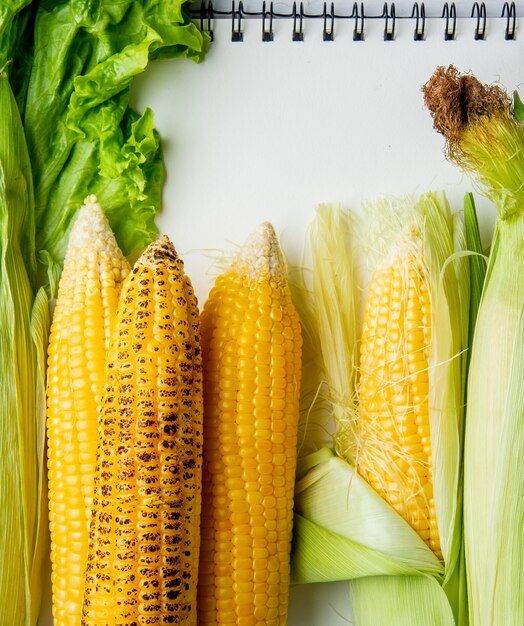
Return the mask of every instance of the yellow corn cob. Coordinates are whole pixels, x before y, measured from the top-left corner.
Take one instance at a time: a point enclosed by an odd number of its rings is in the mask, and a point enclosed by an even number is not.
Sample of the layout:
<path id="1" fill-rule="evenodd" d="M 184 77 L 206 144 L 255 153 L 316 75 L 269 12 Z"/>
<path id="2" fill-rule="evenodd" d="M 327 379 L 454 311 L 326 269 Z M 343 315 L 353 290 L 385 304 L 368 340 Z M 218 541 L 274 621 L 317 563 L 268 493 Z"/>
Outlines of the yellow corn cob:
<path id="1" fill-rule="evenodd" d="M 165 237 L 150 245 L 137 262 L 122 289 L 111 348 L 108 355 L 106 391 L 101 408 L 101 436 L 95 475 L 95 492 L 91 523 L 82 624 L 86 626 L 118 626 L 176 624 L 196 625 L 196 594 L 198 567 L 202 448 L 202 379 L 198 308 L 194 292 L 171 242 Z"/>
<path id="2" fill-rule="evenodd" d="M 289 577 L 289 568 L 301 361 L 301 337 L 299 320 L 291 301 L 283 258 L 273 228 L 266 222 L 239 252 L 229 271 L 218 277 L 202 313 L 204 364 L 204 410 L 205 418 L 202 526 L 202 539 L 198 603 L 199 625 L 273 626 L 286 624 Z"/>
<path id="3" fill-rule="evenodd" d="M 359 472 L 369 483 L 419 534 L 436 555 L 442 558 L 434 503 L 428 401 L 428 368 L 431 337 L 431 307 L 426 268 L 411 251 L 398 256 L 377 270 L 372 278 L 365 307 L 363 332 L 361 342 L 359 394 L 362 446 L 358 461 Z"/>
<path id="4" fill-rule="evenodd" d="M 98 404 L 103 393 L 105 358 L 122 283 L 129 270 L 128 263 L 120 251 L 100 206 L 94 196 L 89 196 L 79 211 L 71 233 L 51 328 L 48 355 L 48 380 L 47 405 L 49 501 L 51 540 L 53 611 L 55 626 L 80 626 L 89 521 L 93 495 L 93 483 L 98 437 Z"/>

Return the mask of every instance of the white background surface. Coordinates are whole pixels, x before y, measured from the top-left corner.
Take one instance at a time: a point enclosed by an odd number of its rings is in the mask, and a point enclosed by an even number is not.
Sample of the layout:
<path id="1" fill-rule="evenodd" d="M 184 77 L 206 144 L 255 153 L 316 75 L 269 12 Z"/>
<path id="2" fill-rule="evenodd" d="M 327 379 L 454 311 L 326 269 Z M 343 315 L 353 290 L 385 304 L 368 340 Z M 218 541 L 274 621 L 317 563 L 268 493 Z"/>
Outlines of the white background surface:
<path id="1" fill-rule="evenodd" d="M 322 21 L 305 21 L 305 42 L 291 42 L 291 21 L 275 20 L 275 42 L 261 42 L 259 20 L 244 21 L 244 42 L 230 42 L 230 20 L 215 20 L 215 39 L 207 58 L 200 66 L 186 61 L 155 62 L 135 83 L 132 100 L 138 108 L 153 107 L 156 124 L 164 140 L 167 174 L 163 210 L 159 223 L 182 253 L 201 300 L 206 296 L 213 274 L 213 258 L 217 251 L 231 250 L 262 220 L 271 220 L 279 233 L 290 264 L 300 262 L 305 229 L 312 219 L 316 203 L 328 201 L 340 202 L 344 207 L 359 210 L 362 201 L 383 194 L 421 193 L 431 189 L 445 189 L 452 204 L 460 210 L 464 192 L 472 189 L 469 181 L 444 159 L 442 138 L 432 128 L 430 114 L 425 110 L 420 89 L 438 65 L 456 64 L 461 70 L 471 70 L 484 82 L 500 81 L 511 93 L 524 79 L 518 70 L 524 57 L 523 40 L 504 42 L 504 20 L 488 20 L 487 41 L 473 40 L 475 20 L 458 20 L 456 41 L 443 42 L 443 19 L 428 20 L 426 41 L 413 42 L 413 21 L 398 22 L 396 41 L 383 42 L 383 20 L 368 21 L 365 42 L 352 42 L 352 22 L 338 23 L 334 42 L 322 42 Z M 479 198 L 483 228 L 492 221 L 492 210 Z"/>
<path id="2" fill-rule="evenodd" d="M 185 61 L 156 62 L 135 83 L 131 99 L 137 108 L 152 107 L 159 132 L 163 138 L 167 172 L 163 212 L 158 224 L 171 238 L 183 258 L 202 304 L 217 271 L 213 261 L 219 254 L 232 251 L 263 220 L 273 221 L 290 264 L 300 264 L 305 233 L 318 202 L 334 201 L 358 212 L 362 201 L 383 194 L 422 193 L 431 189 L 445 189 L 453 206 L 460 211 L 464 192 L 471 190 L 471 183 L 443 159 L 443 139 L 433 131 L 429 114 L 424 108 L 420 89 L 437 65 L 455 64 L 462 70 L 471 70 L 484 82 L 500 81 L 510 92 L 524 81 L 524 74 L 518 71 L 524 58 L 524 35 L 515 42 L 504 42 L 504 20 L 488 20 L 487 41 L 473 41 L 474 19 L 460 20 L 457 26 L 457 41 L 443 42 L 443 20 L 428 20 L 425 42 L 413 42 L 413 21 L 398 22 L 395 42 L 383 42 L 383 21 L 366 22 L 366 42 L 352 42 L 352 22 L 336 23 L 335 42 L 322 42 L 322 21 L 304 21 L 305 42 L 291 42 L 291 21 L 274 21 L 275 42 L 261 43 L 261 24 L 258 20 L 244 22 L 244 43 L 230 42 L 230 20 L 215 20 L 215 39 L 205 63 L 198 65 Z M 289 626 L 348 626 L 350 615 L 346 582 L 294 588 L 291 594 Z M 494 218 L 494 209 L 477 195 L 482 230 L 489 234 Z M 495 6 L 498 15 L 503 3 L 487 3 Z"/>

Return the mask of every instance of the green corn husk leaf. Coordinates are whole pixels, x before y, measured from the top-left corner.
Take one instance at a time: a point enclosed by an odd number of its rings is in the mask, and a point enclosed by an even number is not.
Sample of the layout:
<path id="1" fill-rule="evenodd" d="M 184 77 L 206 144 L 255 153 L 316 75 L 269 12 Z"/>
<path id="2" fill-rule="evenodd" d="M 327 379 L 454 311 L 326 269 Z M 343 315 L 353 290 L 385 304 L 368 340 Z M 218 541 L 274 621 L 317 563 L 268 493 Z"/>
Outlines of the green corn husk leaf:
<path id="1" fill-rule="evenodd" d="M 475 254 L 469 257 L 470 279 L 470 298 L 469 321 L 469 335 L 468 346 L 472 345 L 474 330 L 483 287 L 486 273 L 486 258 L 483 253 L 482 245 L 475 204 L 473 194 L 467 193 L 464 199 L 464 217 L 466 229 L 467 249 Z M 472 352 L 468 351 L 468 363 Z"/>
<path id="2" fill-rule="evenodd" d="M 383 574 L 408 574 L 425 573 L 442 577 L 445 571 L 440 561 L 426 546 L 415 531 L 356 473 L 353 467 L 327 449 L 323 449 L 320 453 L 311 455 L 318 463 L 297 481 L 295 492 L 295 508 L 297 515 L 327 531 L 330 535 L 346 539 L 353 550 L 358 550 L 358 557 L 353 565 L 346 559 L 340 559 L 335 551 L 325 552 L 321 557 L 337 563 L 336 567 L 342 567 L 342 577 L 336 578 L 325 568 L 321 579 L 312 576 L 302 555 L 297 555 L 293 565 L 293 578 L 298 582 L 320 582 L 328 580 L 347 580 L 359 577 Z M 299 520 L 297 537 L 299 546 L 308 542 L 300 542 L 303 527 L 306 536 L 310 531 Z M 368 556 L 365 565 L 359 561 L 363 554 Z M 314 566 L 319 567 L 320 559 Z"/>
<path id="3" fill-rule="evenodd" d="M 524 205 L 508 214 L 504 203 L 499 209 L 484 287 L 478 310 L 469 371 L 467 421 L 465 481 L 465 534 L 472 621 L 475 626 L 506 624 L 508 614 L 516 624 L 524 621 L 524 575 L 522 564 L 524 558 L 523 529 L 524 480 L 521 467 L 524 449 Z M 520 145 L 513 146 L 524 154 L 524 137 L 520 137 Z M 514 180 L 515 187 L 524 173 L 519 165 L 519 179 Z M 482 461 L 490 458 L 489 465 Z M 484 565 L 488 569 L 480 574 Z"/>
<path id="4" fill-rule="evenodd" d="M 351 233 L 355 227 L 349 214 L 324 204 L 317 207 L 316 218 L 311 227 L 311 244 L 313 257 L 317 260 L 313 277 L 313 299 L 316 307 L 317 325 L 325 374 L 329 384 L 329 395 L 332 402 L 335 420 L 340 421 L 347 418 L 345 408 L 351 406 L 355 389 L 356 369 L 355 357 L 352 350 L 342 350 L 340 346 L 356 346 L 357 335 L 355 301 L 353 290 L 355 283 L 354 262 L 351 240 Z"/>
<path id="5" fill-rule="evenodd" d="M 49 566 L 50 541 L 48 523 L 47 477 L 46 466 L 46 377 L 47 355 L 48 340 L 50 328 L 50 310 L 48 297 L 44 288 L 40 288 L 35 297 L 31 313 L 31 335 L 35 350 L 36 363 L 35 398 L 35 408 L 36 424 L 35 441 L 36 463 L 39 470 L 37 489 L 37 498 L 39 505 L 29 582 L 31 623 L 35 623 L 40 610 L 44 576 L 48 575 Z"/>
<path id="6" fill-rule="evenodd" d="M 449 626 L 455 624 L 454 619 L 448 599 L 437 581 L 433 577 L 411 576 L 399 576 L 391 577 L 377 576 L 377 577 L 355 580 L 351 585 L 350 598 L 355 624 L 361 624 L 397 626 L 418 626 L 422 625 L 441 626 Z"/>
<path id="7" fill-rule="evenodd" d="M 465 351 L 462 356 L 462 368 L 461 385 L 463 401 L 462 406 L 465 406 L 466 396 L 467 366 L 469 361 L 472 329 L 471 324 L 475 322 L 472 310 L 472 292 L 477 286 L 471 270 L 471 251 L 468 244 L 474 236 L 479 235 L 477 222 L 473 225 L 467 215 L 467 210 L 465 206 L 464 214 L 458 213 L 453 214 L 454 222 L 454 246 L 455 252 L 450 261 L 455 269 L 459 300 L 462 335 L 461 343 Z M 460 626 L 469 626 L 469 621 L 463 529 L 463 517 L 461 509 L 457 522 L 462 526 L 455 531 L 460 534 L 460 542 L 456 565 L 452 574 L 445 585 L 445 589 L 451 606 L 455 608 L 455 622 Z M 464 412 L 463 410 L 461 422 L 462 428 L 460 438 L 461 444 L 460 457 L 462 462 L 459 474 L 457 497 L 458 502 L 463 506 L 463 469 L 464 447 Z M 470 232 L 476 224 L 476 231 Z"/>
<path id="8" fill-rule="evenodd" d="M 464 480 L 464 539 L 472 626 L 501 626 L 524 623 L 524 541 L 524 478 L 521 465 L 524 454 L 524 202 L 524 131 L 520 120 L 522 111 L 517 98 L 516 119 L 511 112 L 511 98 L 499 85 L 484 86 L 472 75 L 461 75 L 453 66 L 438 69 L 424 88 L 426 103 L 432 114 L 435 128 L 446 137 L 448 157 L 477 180 L 483 193 L 495 203 L 498 213 L 485 280 L 476 319 L 468 374 Z"/>
<path id="9" fill-rule="evenodd" d="M 0 406 L 0 551 L 3 560 L 0 569 L 0 624 L 33 626 L 37 621 L 42 583 L 41 576 L 47 521 L 44 484 L 45 400 L 45 351 L 48 322 L 47 300 L 42 295 L 35 301 L 36 262 L 34 248 L 34 211 L 30 165 L 19 113 L 6 76 L 0 75 L 0 113 L 4 130 L 0 137 L 0 350 L 3 360 L 0 382 L 2 402 Z"/>
<path id="10" fill-rule="evenodd" d="M 351 239 L 355 226 L 355 219 L 337 206 L 322 204 L 317 207 L 317 217 L 310 228 L 310 242 L 313 256 L 322 259 L 323 263 L 317 265 L 315 273 L 305 271 L 303 266 L 290 270 L 289 282 L 295 306 L 300 312 L 303 341 L 302 383 L 301 396 L 301 419 L 299 425 L 299 466 L 302 457 L 332 444 L 334 422 L 350 421 L 355 385 L 355 355 L 345 347 L 355 345 L 357 336 L 355 302 L 353 292 L 354 279 L 353 274 L 355 262 Z M 316 456 L 308 456 L 314 466 L 317 462 Z M 323 372 L 332 372 L 330 379 Z"/>
<path id="11" fill-rule="evenodd" d="M 295 500 L 294 545 L 292 556 L 292 583 L 328 582 L 335 580 L 351 580 L 350 599 L 355 624 L 387 624 L 393 626 L 419 626 L 424 623 L 454 625 L 450 604 L 441 586 L 445 568 L 411 527 L 361 479 L 351 466 L 328 450 L 324 449 L 302 460 L 302 466 L 316 463 L 297 484 Z M 420 619 L 431 614 L 432 620 L 425 622 Z M 383 621 L 379 621 L 377 611 L 381 611 Z"/>
<path id="12" fill-rule="evenodd" d="M 464 370 L 465 403 L 467 407 L 467 376 L 471 355 L 471 350 L 479 305 L 486 272 L 486 259 L 483 252 L 475 204 L 473 194 L 466 193 L 464 199 L 464 217 L 466 248 L 469 253 L 468 257 L 470 286 L 469 293 L 469 306 L 467 336 L 467 344 L 466 366 Z M 458 568 L 460 574 L 457 588 L 461 597 L 467 597 L 466 563 L 465 556 L 464 534 L 463 532 Z M 463 603 L 460 607 L 459 624 L 469 624 L 469 609 L 467 604 Z M 459 284 L 463 284 L 460 280 Z"/>
<path id="13" fill-rule="evenodd" d="M 468 585 L 471 601 L 472 624 L 476 626 L 503 626 L 510 614 L 515 624 L 524 622 L 524 575 L 522 564 L 524 558 L 523 527 L 524 478 L 522 472 L 524 450 L 524 214 L 518 220 L 498 221 L 484 289 L 478 312 L 468 378 L 468 399 L 465 450 L 465 495 L 464 514 Z"/>
<path id="14" fill-rule="evenodd" d="M 339 326 L 355 324 L 356 306 L 340 308 L 341 298 L 326 298 L 327 289 L 315 293 L 316 322 L 324 327 L 320 334 L 323 358 L 324 385 L 328 393 L 343 384 L 340 372 L 344 372 L 347 388 L 346 394 L 335 393 L 331 400 L 338 431 L 335 440 L 337 453 L 348 457 L 318 458 L 319 453 L 300 460 L 299 468 L 313 467 L 297 482 L 293 575 L 295 583 L 359 578 L 358 585 L 351 583 L 352 602 L 359 607 L 356 624 L 375 624 L 377 581 L 383 581 L 384 616 L 388 614 L 388 604 L 399 620 L 382 622 L 401 626 L 420 625 L 422 615 L 439 615 L 438 620 L 426 623 L 466 624 L 464 572 L 461 566 L 461 462 L 463 427 L 462 416 L 464 359 L 462 352 L 467 335 L 469 274 L 467 258 L 462 256 L 465 245 L 463 226 L 453 218 L 443 194 L 427 194 L 418 200 L 384 200 L 366 208 L 366 231 L 371 227 L 374 255 L 386 254 L 398 233 L 415 222 L 423 237 L 423 253 L 429 271 L 434 312 L 430 375 L 431 387 L 445 392 L 430 392 L 430 401 L 435 499 L 445 563 L 445 567 L 410 526 L 354 472 L 352 455 L 358 448 L 356 420 L 357 413 L 354 375 L 347 375 L 347 367 L 355 368 L 357 343 Z M 339 285 L 331 288 L 333 293 L 344 293 L 346 298 L 355 298 L 354 271 L 351 256 L 349 266 L 323 267 L 330 257 L 323 253 L 322 243 L 314 240 L 312 244 L 315 271 L 322 281 L 330 280 Z M 319 212 L 314 236 L 336 241 L 336 226 L 340 219 L 329 221 Z M 298 305 L 301 314 L 308 315 L 312 309 Z M 338 341 L 326 342 L 323 337 L 337 337 Z M 459 298 L 458 280 L 464 289 Z M 451 260 L 456 248 L 461 253 Z M 311 388 L 318 385 L 318 381 L 310 381 Z M 321 310 L 328 311 L 329 315 L 320 316 Z M 420 609 L 413 613 L 412 604 Z M 346 292 L 339 287 L 346 284 Z"/>
<path id="15" fill-rule="evenodd" d="M 515 91 L 513 95 L 513 115 L 519 123 L 524 123 L 524 104 L 521 99 L 517 91 Z"/>

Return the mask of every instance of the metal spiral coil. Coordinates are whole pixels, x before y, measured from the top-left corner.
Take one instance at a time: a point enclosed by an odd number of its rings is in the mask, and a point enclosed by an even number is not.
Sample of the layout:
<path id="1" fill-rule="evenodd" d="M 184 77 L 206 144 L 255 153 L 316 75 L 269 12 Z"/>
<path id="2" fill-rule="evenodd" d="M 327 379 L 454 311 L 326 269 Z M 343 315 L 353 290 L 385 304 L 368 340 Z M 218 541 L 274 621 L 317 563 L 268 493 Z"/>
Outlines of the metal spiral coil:
<path id="1" fill-rule="evenodd" d="M 367 20 L 383 20 L 384 24 L 383 41 L 394 41 L 396 36 L 396 28 L 399 20 L 410 20 L 414 22 L 413 37 L 414 41 L 424 41 L 426 37 L 426 28 L 428 19 L 441 19 L 445 21 L 444 40 L 451 41 L 456 39 L 457 11 L 455 3 L 445 3 L 441 15 L 429 17 L 424 2 L 414 2 L 411 13 L 403 15 L 398 14 L 394 2 L 385 2 L 381 13 L 371 14 L 366 12 L 364 2 L 354 2 L 351 12 L 345 13 L 336 10 L 336 2 L 324 2 L 322 12 L 310 13 L 305 11 L 303 2 L 294 2 L 289 13 L 275 10 L 273 2 L 262 2 L 260 10 L 252 11 L 246 10 L 242 1 L 232 0 L 230 9 L 220 10 L 215 8 L 212 0 L 202 0 L 200 5 L 191 9 L 192 16 L 200 22 L 201 29 L 207 31 L 213 38 L 213 23 L 215 19 L 231 19 L 231 40 L 235 42 L 243 42 L 243 19 L 260 19 L 262 23 L 262 42 L 274 42 L 274 20 L 290 20 L 292 24 L 291 37 L 293 42 L 303 42 L 305 38 L 304 29 L 304 21 L 312 19 L 323 20 L 323 42 L 335 41 L 335 22 L 353 21 L 353 41 L 365 41 L 365 25 Z M 474 2 L 469 17 L 476 20 L 474 35 L 475 40 L 485 40 L 488 20 L 485 2 Z M 501 17 L 506 19 L 505 40 L 515 40 L 517 28 L 517 11 L 515 2 L 504 2 Z"/>

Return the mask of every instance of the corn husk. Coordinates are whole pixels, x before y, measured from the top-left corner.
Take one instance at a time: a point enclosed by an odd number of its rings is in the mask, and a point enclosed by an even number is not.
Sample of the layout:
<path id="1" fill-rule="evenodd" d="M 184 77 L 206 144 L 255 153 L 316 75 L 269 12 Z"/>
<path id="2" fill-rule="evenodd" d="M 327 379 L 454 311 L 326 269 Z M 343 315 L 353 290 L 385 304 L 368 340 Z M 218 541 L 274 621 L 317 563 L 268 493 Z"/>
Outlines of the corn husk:
<path id="1" fill-rule="evenodd" d="M 425 101 L 433 116 L 435 128 L 444 135 L 449 159 L 474 176 L 484 194 L 494 202 L 498 212 L 484 285 L 476 319 L 468 374 L 464 480 L 464 538 L 472 626 L 501 626 L 524 623 L 524 480 L 521 466 L 524 453 L 524 189 L 524 130 L 522 124 L 522 105 L 517 98 L 512 111 L 509 95 L 498 85 L 482 85 L 472 74 L 461 74 L 453 66 L 438 69 L 424 87 Z"/>
<path id="2" fill-rule="evenodd" d="M 479 306 L 471 356 L 468 384 L 468 393 L 465 480 L 465 534 L 472 621 L 475 626 L 507 624 L 508 615 L 515 624 L 524 622 L 524 572 L 522 566 L 524 558 L 524 482 L 521 465 L 524 452 L 524 212 L 523 206 L 505 215 L 506 202 L 499 202 L 499 217 L 496 224 L 484 288 Z M 520 149 L 524 152 L 524 137 Z M 513 183 L 520 185 L 520 178 Z"/>
<path id="3" fill-rule="evenodd" d="M 44 479 L 45 409 L 45 356 L 48 327 L 48 302 L 42 290 L 35 299 L 36 265 L 34 250 L 34 221 L 30 164 L 18 110 L 6 77 L 0 75 L 0 115 L 3 131 L 0 135 L 0 352 L 2 359 L 2 373 L 0 380 L 0 504 L 0 624 L 22 626 L 36 625 L 39 609 L 47 522 Z"/>
<path id="4" fill-rule="evenodd" d="M 319 259 L 314 272 L 306 273 L 303 267 L 291 271 L 290 282 L 294 300 L 300 308 L 303 340 L 303 370 L 301 396 L 301 415 L 299 442 L 299 456 L 303 457 L 319 448 L 332 445 L 335 423 L 351 423 L 354 403 L 356 375 L 356 356 L 352 350 L 340 348 L 347 346 L 355 346 L 357 339 L 357 320 L 356 301 L 354 291 L 356 266 L 352 239 L 356 222 L 350 214 L 328 204 L 322 204 L 317 207 L 316 217 L 310 228 L 311 251 L 314 257 Z M 330 378 L 321 374 L 323 370 L 330 372 Z"/>
<path id="5" fill-rule="evenodd" d="M 473 193 L 466 193 L 464 200 L 464 213 L 465 229 L 467 250 L 472 253 L 469 258 L 470 286 L 471 284 L 470 295 L 469 318 L 468 333 L 468 347 L 472 344 L 477 315 L 486 274 L 486 268 L 487 258 L 484 254 L 480 233 Z M 468 350 L 468 364 L 471 356 L 471 350 Z"/>
<path id="6" fill-rule="evenodd" d="M 360 234 L 370 258 L 377 264 L 405 232 L 415 226 L 421 236 L 421 250 L 430 277 L 433 335 L 430 360 L 430 416 L 435 500 L 444 562 L 440 561 L 413 529 L 358 475 L 358 400 L 355 393 L 355 370 L 357 343 L 342 327 L 351 328 L 358 317 L 358 306 L 342 307 L 343 299 L 325 297 L 326 292 L 314 291 L 314 312 L 321 344 L 324 391 L 332 405 L 336 428 L 333 452 L 321 451 L 300 460 L 304 473 L 297 482 L 295 503 L 296 509 L 293 577 L 295 582 L 315 582 L 331 580 L 351 580 L 351 601 L 356 625 L 419 626 L 423 624 L 466 624 L 464 572 L 461 567 L 461 526 L 464 359 L 469 303 L 469 275 L 467 258 L 454 252 L 466 248 L 462 222 L 453 217 L 443 194 L 427 194 L 419 199 L 385 199 L 364 208 L 365 224 Z M 337 225 L 343 221 L 342 217 L 327 219 L 324 207 L 317 215 L 312 242 L 313 272 L 337 285 L 332 291 L 353 298 L 360 292 L 355 284 L 348 284 L 347 276 L 355 276 L 355 267 L 329 267 L 329 255 L 325 252 L 340 235 Z M 346 378 L 346 393 L 341 392 L 341 371 Z M 299 304 L 300 309 L 306 317 L 309 310 Z M 309 381 L 312 388 L 318 387 L 318 381 Z M 336 337 L 337 341 L 326 341 L 323 337 Z"/>
<path id="7" fill-rule="evenodd" d="M 524 574 L 522 565 L 524 558 L 524 482 L 522 470 L 524 450 L 524 214 L 518 223 L 498 222 L 484 289 L 478 313 L 472 349 L 468 385 L 464 515 L 468 581 L 471 597 L 472 624 L 494 626 L 506 624 L 509 615 L 515 624 L 524 622 Z"/>

